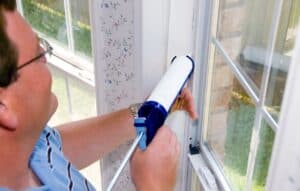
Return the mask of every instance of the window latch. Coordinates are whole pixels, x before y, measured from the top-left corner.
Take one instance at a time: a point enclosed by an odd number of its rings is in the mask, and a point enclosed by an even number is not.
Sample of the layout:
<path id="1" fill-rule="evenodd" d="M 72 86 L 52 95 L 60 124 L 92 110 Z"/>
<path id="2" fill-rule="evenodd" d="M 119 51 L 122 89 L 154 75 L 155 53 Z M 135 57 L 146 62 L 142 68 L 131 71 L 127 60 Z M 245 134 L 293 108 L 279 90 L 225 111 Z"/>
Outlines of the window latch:
<path id="1" fill-rule="evenodd" d="M 194 155 L 195 154 L 199 154 L 200 152 L 200 147 L 197 143 L 194 147 L 191 143 L 189 146 L 190 154 Z"/>

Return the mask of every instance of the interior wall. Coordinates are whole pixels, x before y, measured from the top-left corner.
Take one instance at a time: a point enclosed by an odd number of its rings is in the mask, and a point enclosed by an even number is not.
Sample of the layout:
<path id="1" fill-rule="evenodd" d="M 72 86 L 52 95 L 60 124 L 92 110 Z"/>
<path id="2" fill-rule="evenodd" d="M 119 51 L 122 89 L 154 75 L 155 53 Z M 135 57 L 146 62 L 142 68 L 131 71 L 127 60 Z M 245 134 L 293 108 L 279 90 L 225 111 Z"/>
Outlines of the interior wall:
<path id="1" fill-rule="evenodd" d="M 95 65 L 97 93 L 97 103 L 99 115 L 114 111 L 129 106 L 129 104 L 136 101 L 136 93 L 134 88 L 136 81 L 134 55 L 134 27 L 133 12 L 134 0 L 104 0 L 100 1 L 94 0 L 91 3 L 91 19 L 94 27 L 93 30 L 93 42 Z M 121 161 L 129 147 L 130 143 L 126 143 L 110 154 L 104 157 L 101 162 L 102 190 L 106 190 L 106 189 L 116 170 L 120 165 Z M 128 166 L 122 173 L 117 183 L 114 188 L 116 190 L 135 190 L 130 180 L 130 175 Z"/>

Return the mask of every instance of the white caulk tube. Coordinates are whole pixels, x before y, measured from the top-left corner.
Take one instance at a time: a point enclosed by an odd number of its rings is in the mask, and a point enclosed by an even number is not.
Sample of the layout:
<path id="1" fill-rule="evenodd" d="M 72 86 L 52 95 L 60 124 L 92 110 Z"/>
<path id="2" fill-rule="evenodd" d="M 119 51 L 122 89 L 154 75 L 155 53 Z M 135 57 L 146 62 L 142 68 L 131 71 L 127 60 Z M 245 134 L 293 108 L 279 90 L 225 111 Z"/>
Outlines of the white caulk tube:
<path id="1" fill-rule="evenodd" d="M 174 57 L 170 66 L 167 71 L 159 82 L 145 103 L 140 107 L 138 114 L 139 117 L 146 117 L 147 137 L 147 146 L 151 142 L 156 133 L 157 130 L 162 126 L 164 122 L 167 117 L 169 111 L 177 97 L 180 93 L 188 79 L 191 75 L 194 69 L 194 61 L 188 56 L 183 56 L 179 57 Z"/>

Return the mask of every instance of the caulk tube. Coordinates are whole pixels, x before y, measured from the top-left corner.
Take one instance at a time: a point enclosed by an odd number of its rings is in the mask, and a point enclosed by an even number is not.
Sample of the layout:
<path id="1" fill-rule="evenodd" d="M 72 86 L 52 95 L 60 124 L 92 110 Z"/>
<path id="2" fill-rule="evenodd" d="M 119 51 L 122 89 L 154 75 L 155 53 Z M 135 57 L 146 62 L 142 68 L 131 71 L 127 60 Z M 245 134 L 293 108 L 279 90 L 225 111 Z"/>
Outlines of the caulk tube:
<path id="1" fill-rule="evenodd" d="M 147 133 L 147 146 L 151 142 L 157 131 L 163 124 L 167 116 L 170 109 L 177 97 L 180 93 L 186 82 L 191 75 L 194 69 L 194 61 L 188 56 L 183 56 L 179 57 L 175 57 L 172 59 L 172 63 L 162 78 L 154 89 L 149 97 L 145 103 L 140 107 L 138 114 L 139 117 L 146 117 L 146 122 L 145 120 L 147 130 L 146 135 Z"/>

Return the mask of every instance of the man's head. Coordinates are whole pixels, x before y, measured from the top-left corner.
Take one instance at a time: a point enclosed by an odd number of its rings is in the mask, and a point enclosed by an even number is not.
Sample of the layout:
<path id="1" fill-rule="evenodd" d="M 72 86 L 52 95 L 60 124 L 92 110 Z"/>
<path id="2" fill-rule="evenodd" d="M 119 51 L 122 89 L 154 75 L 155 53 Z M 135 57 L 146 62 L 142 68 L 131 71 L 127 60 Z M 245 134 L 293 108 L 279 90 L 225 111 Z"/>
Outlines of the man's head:
<path id="1" fill-rule="evenodd" d="M 0 33 L 1 37 L 7 39 L 12 48 L 12 52 L 8 52 L 4 49 L 0 49 L 0 59 L 4 59 L 0 64 L 3 65 L 9 65 L 3 69 L 12 67 L 15 70 L 17 78 L 8 85 L 0 87 L 0 139 L 3 139 L 2 135 L 6 134 L 14 135 L 18 138 L 26 137 L 39 134 L 41 130 L 54 112 L 57 106 L 57 102 L 55 97 L 51 92 L 51 85 L 52 81 L 50 73 L 46 65 L 46 58 L 42 57 L 36 60 L 29 65 L 18 70 L 16 69 L 23 65 L 45 51 L 39 44 L 39 40 L 31 28 L 14 8 L 15 4 L 9 5 L 12 1 L 7 0 L 8 4 L 0 3 L 2 12 L 3 33 Z M 3 63 L 9 57 L 15 57 L 12 62 Z M 5 69 L 2 73 L 6 73 Z"/>

